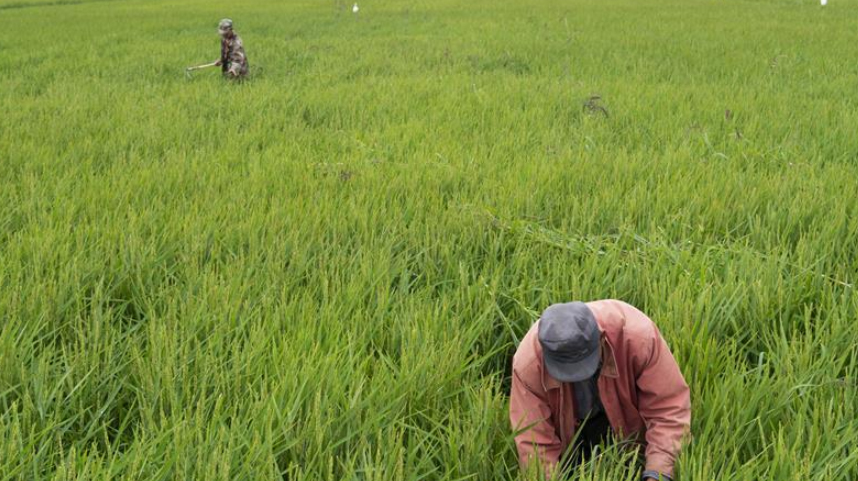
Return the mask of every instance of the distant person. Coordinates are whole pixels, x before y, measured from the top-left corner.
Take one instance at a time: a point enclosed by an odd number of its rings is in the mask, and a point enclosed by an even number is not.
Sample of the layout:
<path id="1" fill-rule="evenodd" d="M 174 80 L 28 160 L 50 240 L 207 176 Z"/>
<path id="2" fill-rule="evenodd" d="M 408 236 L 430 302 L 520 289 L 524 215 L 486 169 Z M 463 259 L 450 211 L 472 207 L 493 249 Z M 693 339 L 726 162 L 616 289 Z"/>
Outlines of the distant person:
<path id="1" fill-rule="evenodd" d="M 224 77 L 231 79 L 243 79 L 249 74 L 249 67 L 247 58 L 241 38 L 233 29 L 233 21 L 229 19 L 224 19 L 220 21 L 218 30 L 221 37 L 221 57 L 215 64 L 221 67 Z"/>
<path id="2" fill-rule="evenodd" d="M 691 414 L 689 389 L 667 345 L 653 321 L 633 306 L 614 299 L 586 303 L 576 302 L 550 305 L 527 333 L 514 356 L 510 408 L 510 416 L 522 469 L 538 459 L 549 477 L 556 477 L 558 470 L 590 457 L 593 448 L 612 434 L 623 439 L 631 438 L 645 445 L 645 467 L 642 480 L 671 480 L 684 437 L 689 431 Z"/>

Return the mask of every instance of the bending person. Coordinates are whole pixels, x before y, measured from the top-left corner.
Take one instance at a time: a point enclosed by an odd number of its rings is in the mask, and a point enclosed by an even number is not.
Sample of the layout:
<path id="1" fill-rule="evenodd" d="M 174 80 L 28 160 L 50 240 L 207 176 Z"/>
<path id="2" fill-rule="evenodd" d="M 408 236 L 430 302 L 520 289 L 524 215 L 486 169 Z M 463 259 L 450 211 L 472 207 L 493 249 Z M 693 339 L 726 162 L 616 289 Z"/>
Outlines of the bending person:
<path id="1" fill-rule="evenodd" d="M 221 37 L 221 58 L 215 63 L 221 67 L 224 77 L 231 79 L 241 79 L 246 77 L 249 72 L 249 67 L 247 57 L 240 36 L 234 31 L 232 19 L 223 19 L 219 24 L 218 31 Z"/>
<path id="2" fill-rule="evenodd" d="M 633 306 L 615 299 L 587 303 L 577 302 L 552 305 L 546 309 L 524 338 L 514 356 L 510 408 L 511 424 L 517 434 L 515 440 L 522 469 L 538 459 L 549 478 L 555 476 L 561 466 L 587 458 L 592 448 L 604 440 L 609 433 L 621 438 L 634 438 L 645 444 L 645 469 L 641 479 L 669 480 L 673 478 L 675 461 L 690 426 L 691 413 L 689 389 L 667 345 L 653 321 Z"/>

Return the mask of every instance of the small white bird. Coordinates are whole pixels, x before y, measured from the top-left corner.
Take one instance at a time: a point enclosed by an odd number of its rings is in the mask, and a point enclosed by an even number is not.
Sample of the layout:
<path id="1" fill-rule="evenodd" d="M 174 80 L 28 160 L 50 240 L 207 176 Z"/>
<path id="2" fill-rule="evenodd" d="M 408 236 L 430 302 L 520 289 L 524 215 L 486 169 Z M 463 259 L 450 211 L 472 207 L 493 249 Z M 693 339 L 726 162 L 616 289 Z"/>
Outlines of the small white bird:
<path id="1" fill-rule="evenodd" d="M 357 14 L 359 12 L 359 8 L 357 3 L 355 3 L 352 9 L 353 13 Z M 823 2 L 826 0 L 822 0 Z"/>

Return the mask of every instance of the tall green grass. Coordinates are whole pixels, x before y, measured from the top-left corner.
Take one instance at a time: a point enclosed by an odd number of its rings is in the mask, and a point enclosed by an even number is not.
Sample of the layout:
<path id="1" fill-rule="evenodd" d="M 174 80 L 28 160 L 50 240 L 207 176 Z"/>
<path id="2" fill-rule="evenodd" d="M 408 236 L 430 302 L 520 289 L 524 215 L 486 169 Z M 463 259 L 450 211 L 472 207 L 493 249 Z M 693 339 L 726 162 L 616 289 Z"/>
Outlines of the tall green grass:
<path id="1" fill-rule="evenodd" d="M 858 293 L 858 157 L 856 147 L 858 60 L 855 2 L 743 1 L 363 1 L 357 18 L 343 1 L 109 1 L 76 3 L 0 0 L 0 362 L 0 480 L 215 479 L 491 480 L 520 478 L 507 413 L 509 369 L 516 343 L 547 304 L 574 299 L 622 298 L 652 315 L 667 339 L 692 389 L 694 439 L 678 461 L 681 480 L 858 480 Z M 230 15 L 246 43 L 254 77 L 242 85 L 225 84 L 214 71 L 184 77 L 183 67 L 217 58 L 216 21 Z M 571 476 L 581 480 L 636 480 L 623 451 L 613 447 Z"/>

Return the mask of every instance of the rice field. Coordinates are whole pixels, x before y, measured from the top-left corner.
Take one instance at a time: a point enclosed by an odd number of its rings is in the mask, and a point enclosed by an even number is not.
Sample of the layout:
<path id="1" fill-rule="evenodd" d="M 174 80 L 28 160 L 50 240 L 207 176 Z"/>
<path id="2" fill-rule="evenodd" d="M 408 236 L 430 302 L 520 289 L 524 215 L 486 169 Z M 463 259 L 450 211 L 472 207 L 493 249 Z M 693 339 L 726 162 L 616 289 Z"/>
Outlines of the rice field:
<path id="1" fill-rule="evenodd" d="M 858 110 L 858 2 L 794 0 L 364 0 L 357 15 L 345 0 L 0 0 L 0 480 L 536 480 L 519 470 L 507 413 L 511 360 L 518 341 L 545 307 L 559 301 L 619 298 L 639 307 L 659 325 L 692 389 L 693 438 L 678 461 L 678 480 L 858 480 Z M 253 78 L 240 84 L 224 82 L 217 71 L 184 72 L 185 67 L 218 59 L 217 21 L 231 16 L 247 50 Z M 616 445 L 569 474 L 569 480 L 637 480 L 640 469 Z"/>

